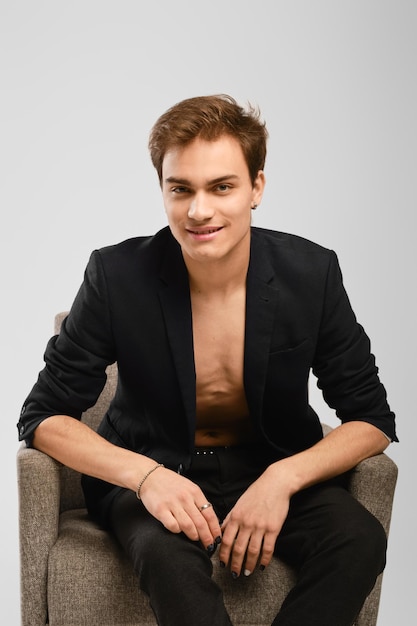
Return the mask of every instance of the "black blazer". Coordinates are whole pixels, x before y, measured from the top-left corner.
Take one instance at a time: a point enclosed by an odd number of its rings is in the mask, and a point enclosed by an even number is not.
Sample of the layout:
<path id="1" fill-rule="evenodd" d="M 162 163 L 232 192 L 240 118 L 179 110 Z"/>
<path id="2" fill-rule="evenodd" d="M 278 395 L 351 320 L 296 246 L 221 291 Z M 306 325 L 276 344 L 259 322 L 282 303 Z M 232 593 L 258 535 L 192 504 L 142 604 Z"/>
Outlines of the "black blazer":
<path id="1" fill-rule="evenodd" d="M 194 443 L 195 423 L 195 384 L 191 308 L 187 273 L 179 245 L 166 228 L 151 237 L 139 237 L 93 252 L 87 267 L 83 283 L 59 335 L 49 341 L 45 354 L 46 365 L 25 402 L 19 424 L 19 437 L 30 445 L 35 427 L 49 415 L 67 414 L 79 419 L 84 410 L 94 404 L 105 383 L 105 367 L 117 360 L 119 376 L 116 395 L 99 428 L 99 432 L 113 443 L 145 454 L 173 469 L 189 466 Z M 396 441 L 394 417 L 387 403 L 385 390 L 379 380 L 368 337 L 357 322 L 344 289 L 337 258 L 334 252 L 299 237 L 252 227 L 250 261 L 247 279 L 247 291 L 244 378 L 245 391 L 257 438 L 276 451 L 278 458 L 310 447 L 322 437 L 319 419 L 308 403 L 308 380 L 311 369 L 317 377 L 325 399 L 342 421 L 361 420 L 373 424 Z M 84 485 L 91 512 L 101 498 L 108 498 L 113 486 L 91 479 L 84 479 Z"/>

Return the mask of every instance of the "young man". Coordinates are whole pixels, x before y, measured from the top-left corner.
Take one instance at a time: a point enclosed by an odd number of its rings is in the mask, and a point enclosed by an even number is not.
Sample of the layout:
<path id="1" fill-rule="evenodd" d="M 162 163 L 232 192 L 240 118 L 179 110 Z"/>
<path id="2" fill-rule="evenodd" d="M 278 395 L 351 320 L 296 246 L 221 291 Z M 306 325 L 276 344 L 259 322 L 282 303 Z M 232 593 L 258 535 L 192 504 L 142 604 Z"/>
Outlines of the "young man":
<path id="1" fill-rule="evenodd" d="M 132 560 L 142 589 L 148 594 L 159 625 L 222 626 L 230 623 L 219 589 L 211 579 L 211 557 L 215 553 L 234 578 L 268 566 L 275 553 L 299 570 L 299 579 L 275 619 L 273 625 L 351 626 L 385 562 L 386 538 L 381 525 L 343 488 L 343 474 L 367 457 L 380 453 L 396 438 L 394 419 L 378 376 L 368 339 L 351 310 L 334 252 L 298 237 L 251 227 L 251 212 L 260 204 L 265 184 L 264 168 L 267 132 L 255 109 L 244 110 L 228 95 L 187 99 L 171 108 L 154 124 L 149 143 L 152 160 L 158 173 L 169 226 L 152 237 L 135 238 L 92 253 L 85 278 L 59 336 L 51 338 L 45 354 L 46 366 L 24 404 L 19 427 L 20 438 L 83 474 L 83 486 L 90 515 L 113 532 Z M 105 367 L 117 360 L 119 380 L 115 397 L 96 434 L 79 421 L 82 411 L 95 402 L 105 382 Z M 342 424 L 323 439 L 319 419 L 308 403 L 308 376 L 312 369 L 329 405 L 336 409 Z"/>

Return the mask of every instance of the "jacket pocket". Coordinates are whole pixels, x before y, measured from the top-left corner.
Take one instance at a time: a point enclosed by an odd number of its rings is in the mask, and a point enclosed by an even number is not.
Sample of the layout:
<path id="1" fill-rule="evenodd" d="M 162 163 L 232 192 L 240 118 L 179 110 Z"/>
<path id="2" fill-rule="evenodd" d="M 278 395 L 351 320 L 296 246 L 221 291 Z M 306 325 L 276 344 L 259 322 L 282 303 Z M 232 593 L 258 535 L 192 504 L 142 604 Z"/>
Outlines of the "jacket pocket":
<path id="1" fill-rule="evenodd" d="M 313 350 L 313 342 L 308 338 L 296 345 L 271 351 L 269 355 L 269 359 L 267 379 L 267 386 L 270 391 L 275 389 L 276 393 L 281 394 L 292 394 L 296 393 L 305 398 L 307 384 L 312 362 Z"/>

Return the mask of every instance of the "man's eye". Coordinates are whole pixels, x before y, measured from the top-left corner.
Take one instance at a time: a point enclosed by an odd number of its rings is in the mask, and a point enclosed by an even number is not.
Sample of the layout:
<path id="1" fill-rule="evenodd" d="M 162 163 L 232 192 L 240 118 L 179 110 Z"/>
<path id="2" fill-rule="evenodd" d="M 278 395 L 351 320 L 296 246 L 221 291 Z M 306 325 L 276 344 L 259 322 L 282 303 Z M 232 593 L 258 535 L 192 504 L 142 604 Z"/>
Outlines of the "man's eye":
<path id="1" fill-rule="evenodd" d="M 187 188 L 178 186 L 171 189 L 172 193 L 178 194 L 182 193 L 186 193 L 188 191 Z"/>
<path id="2" fill-rule="evenodd" d="M 225 183 L 217 186 L 217 190 L 221 192 L 228 191 L 230 189 L 230 185 Z"/>

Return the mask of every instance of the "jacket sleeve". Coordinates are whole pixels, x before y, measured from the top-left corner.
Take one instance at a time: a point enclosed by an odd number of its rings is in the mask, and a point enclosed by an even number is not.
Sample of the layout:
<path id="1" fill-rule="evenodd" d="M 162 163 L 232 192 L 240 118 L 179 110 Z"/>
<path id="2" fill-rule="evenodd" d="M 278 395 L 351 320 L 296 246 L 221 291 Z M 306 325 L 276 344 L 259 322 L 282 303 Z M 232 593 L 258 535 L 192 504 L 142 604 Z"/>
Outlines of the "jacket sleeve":
<path id="1" fill-rule="evenodd" d="M 98 251 L 92 253 L 84 275 L 84 280 L 75 299 L 68 317 L 64 320 L 60 334 L 49 339 L 44 356 L 45 366 L 23 405 L 18 425 L 19 440 L 25 440 L 27 445 L 31 445 L 36 427 L 49 416 L 63 414 L 79 419 L 84 411 L 95 403 L 106 382 L 106 367 L 115 360 L 106 282 Z"/>
<path id="2" fill-rule="evenodd" d="M 398 441 L 395 430 L 395 417 L 388 404 L 385 388 L 380 381 L 374 355 L 371 351 L 370 341 L 363 328 L 357 321 L 344 288 L 342 276 L 336 255 L 333 251 L 330 257 L 319 333 L 313 367 L 313 372 L 317 378 L 317 385 L 322 390 L 324 399 L 330 407 L 334 409 L 342 422 L 357 421 L 364 421 L 372 424 L 381 430 L 393 441 Z"/>

